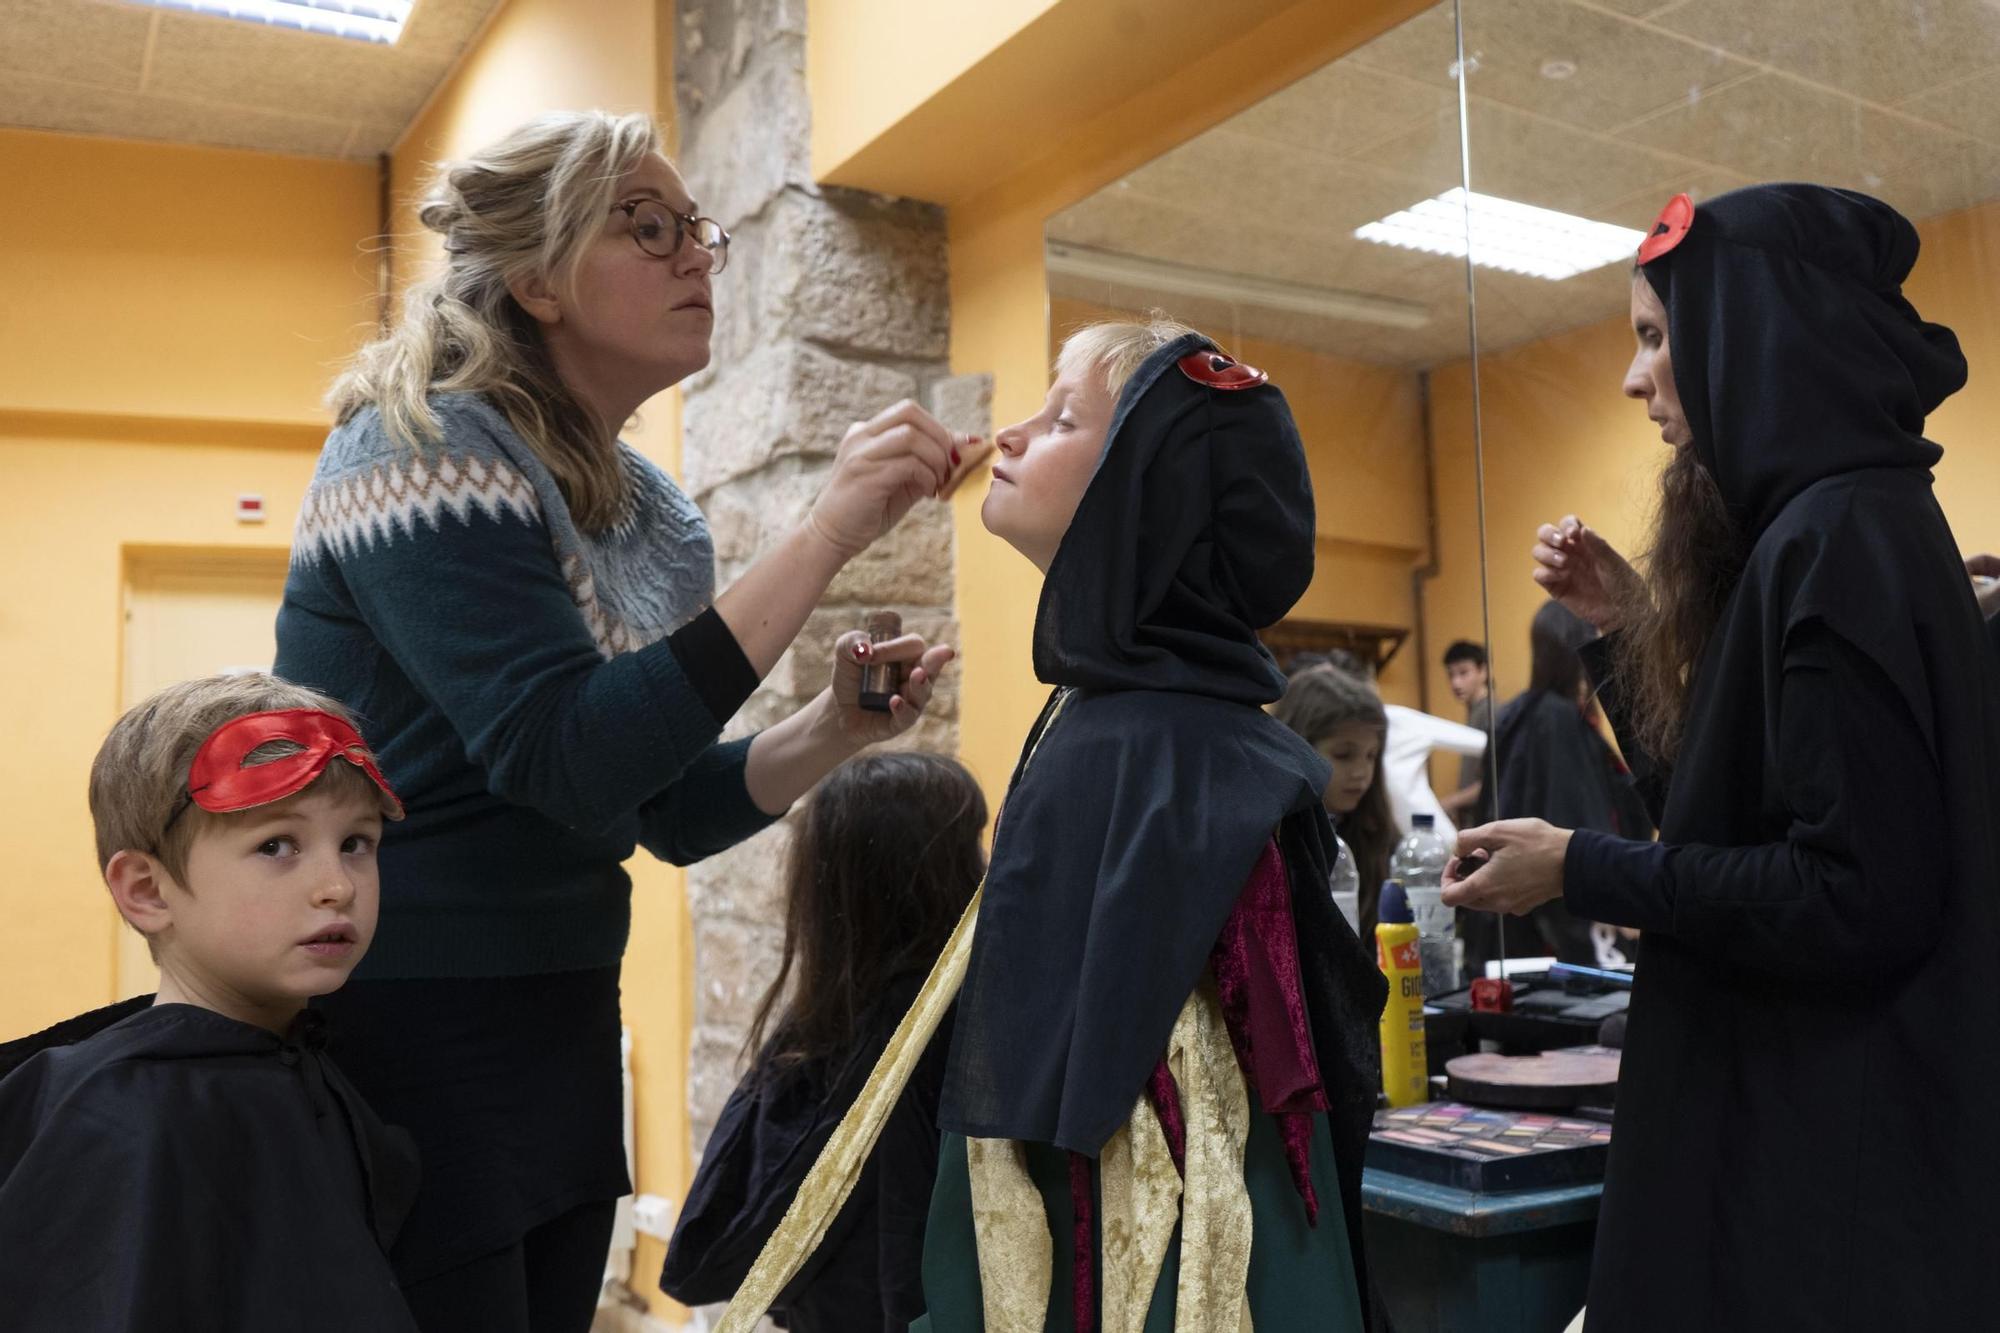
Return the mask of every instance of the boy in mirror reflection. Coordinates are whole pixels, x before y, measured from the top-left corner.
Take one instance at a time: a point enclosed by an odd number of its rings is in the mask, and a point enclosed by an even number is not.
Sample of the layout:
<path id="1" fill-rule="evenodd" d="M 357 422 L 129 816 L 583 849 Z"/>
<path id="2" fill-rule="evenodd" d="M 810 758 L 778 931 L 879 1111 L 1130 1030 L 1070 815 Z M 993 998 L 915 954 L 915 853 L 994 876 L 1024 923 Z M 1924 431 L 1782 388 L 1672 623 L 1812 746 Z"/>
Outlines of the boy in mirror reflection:
<path id="1" fill-rule="evenodd" d="M 1443 660 L 1451 693 L 1466 708 L 1466 725 L 1490 737 L 1494 728 L 1488 656 L 1484 644 L 1458 639 L 1447 648 Z M 1458 827 L 1474 827 L 1492 821 L 1493 787 L 1489 782 L 1491 755 L 1465 755 L 1460 764 L 1459 789 L 1439 799 L 1444 812 Z"/>

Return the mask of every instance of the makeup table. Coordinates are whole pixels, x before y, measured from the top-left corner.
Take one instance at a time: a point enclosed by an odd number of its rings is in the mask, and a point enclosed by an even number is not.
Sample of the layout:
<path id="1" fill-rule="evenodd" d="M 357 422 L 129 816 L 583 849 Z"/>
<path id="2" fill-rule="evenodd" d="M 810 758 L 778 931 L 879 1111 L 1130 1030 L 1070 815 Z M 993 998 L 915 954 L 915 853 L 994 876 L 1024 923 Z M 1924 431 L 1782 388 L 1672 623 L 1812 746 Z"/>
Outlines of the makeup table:
<path id="1" fill-rule="evenodd" d="M 1364 1230 L 1371 1273 L 1399 1333 L 1551 1333 L 1565 1328 L 1585 1303 L 1594 1230 L 1602 1183 L 1485 1195 L 1369 1169 L 1363 1179 Z"/>
<path id="2" fill-rule="evenodd" d="M 1378 1113 L 1363 1178 L 1364 1231 L 1371 1274 L 1398 1333 L 1546 1333 L 1565 1328 L 1584 1303 L 1611 1126 L 1592 1116 L 1503 1111 L 1439 1102 Z"/>

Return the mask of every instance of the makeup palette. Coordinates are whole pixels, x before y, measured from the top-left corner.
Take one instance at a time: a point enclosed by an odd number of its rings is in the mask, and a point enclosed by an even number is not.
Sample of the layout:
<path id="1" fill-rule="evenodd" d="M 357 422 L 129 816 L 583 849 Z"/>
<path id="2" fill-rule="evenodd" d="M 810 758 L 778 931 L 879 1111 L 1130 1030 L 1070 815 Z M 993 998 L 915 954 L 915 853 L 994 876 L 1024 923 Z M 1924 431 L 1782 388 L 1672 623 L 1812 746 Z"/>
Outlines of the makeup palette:
<path id="1" fill-rule="evenodd" d="M 1579 1117 L 1473 1107 L 1456 1102 L 1436 1102 L 1377 1112 L 1365 1159 L 1368 1167 L 1475 1192 L 1547 1188 L 1600 1181 L 1603 1175 L 1613 1128 L 1608 1122 Z"/>
<path id="2" fill-rule="evenodd" d="M 1447 1092 L 1452 1098 L 1484 1107 L 1544 1111 L 1566 1111 L 1582 1107 L 1607 1107 L 1614 1104 L 1621 1052 L 1603 1047 L 1580 1047 L 1522 1056 L 1475 1054 L 1456 1057 L 1447 1062 Z"/>

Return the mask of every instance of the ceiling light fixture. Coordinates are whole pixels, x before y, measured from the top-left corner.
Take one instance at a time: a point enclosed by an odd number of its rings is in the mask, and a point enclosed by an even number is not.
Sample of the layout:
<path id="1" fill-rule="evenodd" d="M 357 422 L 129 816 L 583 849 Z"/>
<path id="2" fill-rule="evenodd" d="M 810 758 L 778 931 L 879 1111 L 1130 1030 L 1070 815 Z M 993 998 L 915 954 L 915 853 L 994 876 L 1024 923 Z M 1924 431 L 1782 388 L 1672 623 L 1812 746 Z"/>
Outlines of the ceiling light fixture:
<path id="1" fill-rule="evenodd" d="M 269 26 L 387 45 L 396 43 L 414 7 L 414 0 L 131 0 L 149 7 L 255 22 Z"/>
<path id="2" fill-rule="evenodd" d="M 1050 240 L 1045 249 L 1049 274 L 1134 287 L 1150 292 L 1226 302 L 1272 310 L 1403 329 L 1419 329 L 1430 323 L 1430 309 L 1418 303 L 1213 269 Z"/>
<path id="3" fill-rule="evenodd" d="M 1454 257 L 1467 254 L 1467 203 L 1469 198 L 1472 262 L 1480 266 L 1552 280 L 1561 280 L 1633 256 L 1644 237 L 1642 232 L 1454 187 L 1445 193 L 1358 229 L 1355 237 L 1377 243 Z"/>

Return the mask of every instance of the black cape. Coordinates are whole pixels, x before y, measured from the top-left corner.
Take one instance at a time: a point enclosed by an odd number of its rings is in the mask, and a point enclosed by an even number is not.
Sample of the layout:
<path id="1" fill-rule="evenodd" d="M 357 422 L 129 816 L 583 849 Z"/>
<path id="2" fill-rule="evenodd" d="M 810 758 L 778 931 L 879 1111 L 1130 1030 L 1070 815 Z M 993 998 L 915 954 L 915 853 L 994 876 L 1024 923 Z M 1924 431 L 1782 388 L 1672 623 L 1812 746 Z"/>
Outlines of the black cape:
<path id="1" fill-rule="evenodd" d="M 1321 801 L 1328 764 L 1261 708 L 1282 694 L 1283 677 L 1255 634 L 1287 612 L 1312 578 L 1313 504 L 1301 442 L 1277 387 L 1215 388 L 1177 363 L 1214 345 L 1191 334 L 1149 356 L 1120 395 L 1102 459 L 1044 581 L 1033 646 L 1038 677 L 1059 688 L 1028 741 L 1041 747 L 1012 783 L 997 828 L 968 975 L 960 996 L 940 1123 L 960 1135 L 1044 1142 L 1091 1155 L 1127 1120 L 1224 923 L 1268 841 L 1276 836 L 1288 865 L 1312 1037 L 1333 1108 L 1330 1121 L 1356 1262 L 1359 1266 L 1361 1156 L 1380 1081 L 1377 1025 L 1387 985 L 1326 890 L 1336 844 Z"/>
<path id="2" fill-rule="evenodd" d="M 1845 191 L 1790 185 L 1748 188 L 1702 205 L 1685 240 L 1643 270 L 1667 305 L 1675 381 L 1701 453 L 1754 547 L 1692 680 L 1684 739 L 1670 775 L 1629 747 L 1627 759 L 1661 808 L 1658 846 L 1579 834 L 1571 846 L 1565 896 L 1582 914 L 1643 929 L 1589 1303 L 1591 1330 L 1960 1328 L 2000 1307 L 2000 1142 L 1985 1125 L 2000 1100 L 2000 1072 L 1986 1037 L 2000 1028 L 2000 865 L 1994 839 L 2000 820 L 2000 677 L 1928 471 L 1941 452 L 1920 434 L 1926 414 L 1963 383 L 1966 368 L 1950 330 L 1921 321 L 1899 290 L 1918 253 L 1915 229 L 1886 205 Z M 1601 698 L 1626 736 L 1624 692 L 1609 678 Z M 1609 653 L 1585 653 L 1601 680 Z"/>
<path id="3" fill-rule="evenodd" d="M 864 1018 L 855 1044 L 836 1067 L 820 1061 L 776 1070 L 761 1060 L 732 1093 L 704 1150 L 701 1163 L 677 1222 L 660 1277 L 661 1290 L 690 1307 L 732 1298 L 867 1078 L 924 978 L 902 978 Z M 925 1228 L 938 1162 L 937 1111 L 950 1035 L 948 1019 L 924 1056 L 887 1121 L 853 1192 L 807 1263 L 772 1305 L 773 1320 L 794 1333 L 900 1332 L 925 1309 L 920 1272 Z"/>
<path id="4" fill-rule="evenodd" d="M 305 1013 L 286 1039 L 192 1005 L 143 1006 L 105 1028 L 105 1010 L 0 1049 L 0 1153 L 0 1322 L 11 1333 L 271 1333 L 414 1333 L 415 1327 L 384 1254 L 416 1191 L 415 1153 L 401 1132 L 382 1126 L 323 1053 L 324 1034 L 317 1014 Z"/>

